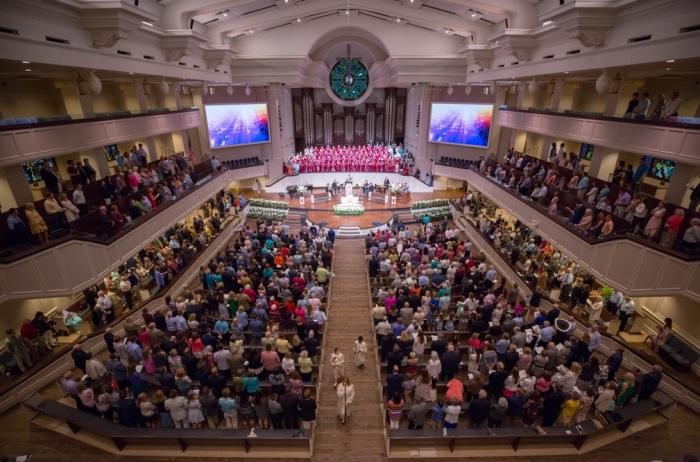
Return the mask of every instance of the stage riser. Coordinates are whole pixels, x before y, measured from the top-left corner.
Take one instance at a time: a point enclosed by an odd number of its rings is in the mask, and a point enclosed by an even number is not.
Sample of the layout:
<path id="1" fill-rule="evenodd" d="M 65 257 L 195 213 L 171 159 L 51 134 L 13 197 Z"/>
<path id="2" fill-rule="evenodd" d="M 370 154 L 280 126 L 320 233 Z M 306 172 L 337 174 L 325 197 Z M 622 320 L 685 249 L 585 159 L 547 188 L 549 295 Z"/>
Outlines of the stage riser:
<path id="1" fill-rule="evenodd" d="M 412 193 L 429 193 L 433 192 L 433 188 L 420 181 L 413 177 L 405 176 L 397 174 L 377 172 L 329 172 L 325 173 L 305 173 L 294 176 L 288 176 L 283 178 L 273 185 L 266 187 L 266 192 L 271 193 L 287 193 L 287 187 L 300 184 L 313 184 L 315 193 L 323 192 L 326 184 L 331 184 L 335 180 L 339 183 L 344 183 L 349 174 L 352 178 L 354 184 L 362 185 L 366 179 L 369 183 L 382 184 L 387 176 L 392 183 L 408 183 L 409 188 Z"/>

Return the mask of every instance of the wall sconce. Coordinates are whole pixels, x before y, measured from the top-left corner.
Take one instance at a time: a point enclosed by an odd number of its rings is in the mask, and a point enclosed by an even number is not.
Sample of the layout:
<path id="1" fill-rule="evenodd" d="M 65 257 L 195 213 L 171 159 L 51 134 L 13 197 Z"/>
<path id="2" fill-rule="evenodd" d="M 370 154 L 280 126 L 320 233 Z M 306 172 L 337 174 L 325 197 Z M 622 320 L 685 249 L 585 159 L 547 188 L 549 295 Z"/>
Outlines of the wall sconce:
<path id="1" fill-rule="evenodd" d="M 247 96 L 250 96 L 251 95 L 251 91 L 250 87 L 246 84 L 245 92 Z"/>
<path id="2" fill-rule="evenodd" d="M 467 84 L 465 88 L 465 93 L 466 95 L 470 95 L 470 94 L 472 90 L 471 86 L 469 85 L 471 84 Z"/>
<path id="3" fill-rule="evenodd" d="M 536 92 L 538 88 L 538 84 L 535 78 L 533 76 L 533 79 L 529 82 L 528 87 L 529 92 L 532 94 L 536 93 Z"/>
<path id="4" fill-rule="evenodd" d="M 163 78 L 159 86 L 159 89 L 162 95 L 167 95 L 169 91 L 169 85 Z"/>
<path id="5" fill-rule="evenodd" d="M 605 69 L 602 73 L 598 78 L 595 85 L 598 94 L 603 95 L 610 87 L 610 80 Z"/>

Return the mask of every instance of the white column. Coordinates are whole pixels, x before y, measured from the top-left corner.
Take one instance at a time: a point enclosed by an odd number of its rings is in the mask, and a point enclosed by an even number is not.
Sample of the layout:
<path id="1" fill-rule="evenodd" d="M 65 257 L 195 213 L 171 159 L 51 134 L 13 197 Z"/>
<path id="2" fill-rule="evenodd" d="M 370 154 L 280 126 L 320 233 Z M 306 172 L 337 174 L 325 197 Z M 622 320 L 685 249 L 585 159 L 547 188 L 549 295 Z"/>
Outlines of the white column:
<path id="1" fill-rule="evenodd" d="M 13 196 L 18 207 L 20 207 L 28 203 L 34 203 L 35 201 L 34 197 L 21 165 L 12 165 L 10 166 L 4 167 L 5 176 Z M 9 208 L 6 204 L 5 206 L 5 211 Z"/>

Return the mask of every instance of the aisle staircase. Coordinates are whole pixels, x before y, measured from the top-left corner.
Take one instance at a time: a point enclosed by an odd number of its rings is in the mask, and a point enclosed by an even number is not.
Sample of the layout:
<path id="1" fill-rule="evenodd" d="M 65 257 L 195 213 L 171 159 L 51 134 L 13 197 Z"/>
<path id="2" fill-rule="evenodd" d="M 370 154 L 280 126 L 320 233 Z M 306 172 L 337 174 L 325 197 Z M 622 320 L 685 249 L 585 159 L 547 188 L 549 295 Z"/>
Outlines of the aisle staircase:
<path id="1" fill-rule="evenodd" d="M 369 312 L 369 291 L 367 271 L 364 256 L 363 239 L 344 239 L 335 241 L 335 255 L 333 265 L 335 276 L 332 281 L 329 304 L 329 318 L 325 333 L 324 364 L 322 368 L 320 402 L 317 420 L 317 436 L 314 453 L 314 460 L 380 460 L 385 454 L 376 361 L 373 328 Z M 339 347 L 345 358 L 345 371 L 356 389 L 352 416 L 345 425 L 341 425 L 338 415 L 333 373 L 329 363 L 334 347 Z M 364 369 L 360 370 L 356 367 L 352 347 L 358 335 L 362 335 L 369 348 Z"/>

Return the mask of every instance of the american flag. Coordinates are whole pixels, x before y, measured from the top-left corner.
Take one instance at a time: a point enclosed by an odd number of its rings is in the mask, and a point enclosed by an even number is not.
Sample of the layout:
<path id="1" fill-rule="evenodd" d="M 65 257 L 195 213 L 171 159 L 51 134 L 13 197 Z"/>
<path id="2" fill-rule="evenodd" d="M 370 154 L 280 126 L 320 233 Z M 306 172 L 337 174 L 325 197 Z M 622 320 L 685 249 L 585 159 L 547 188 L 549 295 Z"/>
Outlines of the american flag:
<path id="1" fill-rule="evenodd" d="M 188 146 L 189 158 L 192 164 L 194 165 L 196 162 L 196 158 L 195 153 L 192 146 L 191 142 L 192 141 L 188 139 Z"/>

